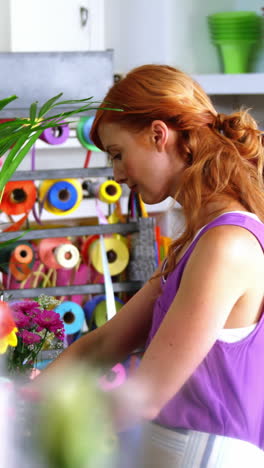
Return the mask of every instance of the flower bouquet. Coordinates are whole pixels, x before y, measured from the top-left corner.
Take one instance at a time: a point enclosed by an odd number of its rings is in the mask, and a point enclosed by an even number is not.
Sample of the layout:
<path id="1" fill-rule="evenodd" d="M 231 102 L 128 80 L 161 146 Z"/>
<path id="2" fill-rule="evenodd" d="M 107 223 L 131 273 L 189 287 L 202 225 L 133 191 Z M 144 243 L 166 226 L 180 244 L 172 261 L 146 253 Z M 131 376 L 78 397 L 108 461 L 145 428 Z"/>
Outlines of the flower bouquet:
<path id="1" fill-rule="evenodd" d="M 39 359 L 39 353 L 44 349 L 62 349 L 64 337 L 64 326 L 59 314 L 53 310 L 60 302 L 52 297 L 42 295 L 35 300 L 27 300 L 11 302 L 9 304 L 15 325 L 17 341 L 17 345 L 8 348 L 6 354 L 6 368 L 8 375 L 13 375 L 30 374 L 33 368 L 36 366 Z"/>

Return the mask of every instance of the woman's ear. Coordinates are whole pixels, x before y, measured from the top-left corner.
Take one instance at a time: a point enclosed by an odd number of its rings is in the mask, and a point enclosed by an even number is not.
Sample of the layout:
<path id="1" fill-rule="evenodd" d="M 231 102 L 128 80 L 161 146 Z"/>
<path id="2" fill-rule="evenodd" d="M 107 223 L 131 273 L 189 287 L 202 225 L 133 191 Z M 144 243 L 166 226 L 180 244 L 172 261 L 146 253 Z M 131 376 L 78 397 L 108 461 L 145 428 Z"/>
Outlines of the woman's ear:
<path id="1" fill-rule="evenodd" d="M 164 121 L 160 120 L 154 120 L 151 125 L 151 135 L 153 142 L 155 145 L 158 151 L 163 151 L 168 140 L 169 132 L 169 131 L 168 127 Z"/>

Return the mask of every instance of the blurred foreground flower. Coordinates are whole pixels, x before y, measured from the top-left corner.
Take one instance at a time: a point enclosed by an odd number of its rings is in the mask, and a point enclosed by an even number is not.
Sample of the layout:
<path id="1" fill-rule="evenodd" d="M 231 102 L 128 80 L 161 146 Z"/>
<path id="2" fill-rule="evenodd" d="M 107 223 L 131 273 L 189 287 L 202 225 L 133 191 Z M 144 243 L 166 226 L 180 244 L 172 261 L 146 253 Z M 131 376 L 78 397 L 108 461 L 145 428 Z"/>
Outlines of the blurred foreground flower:
<path id="1" fill-rule="evenodd" d="M 4 302 L 5 301 L 0 301 L 0 354 L 5 353 L 9 345 L 10 346 L 16 347 L 18 342 L 16 334 L 18 330 L 12 316 L 12 313 L 8 303 Z"/>
<path id="2" fill-rule="evenodd" d="M 67 368 L 67 373 L 60 373 L 55 380 L 49 380 L 47 388 L 42 384 L 41 391 L 43 398 L 40 404 L 38 415 L 39 421 L 35 421 L 34 426 L 39 429 L 34 432 L 34 446 L 40 450 L 46 464 L 50 468 L 115 468 L 118 451 L 118 439 L 114 430 L 109 403 L 106 394 L 98 388 L 98 376 L 90 369 L 75 366 Z"/>

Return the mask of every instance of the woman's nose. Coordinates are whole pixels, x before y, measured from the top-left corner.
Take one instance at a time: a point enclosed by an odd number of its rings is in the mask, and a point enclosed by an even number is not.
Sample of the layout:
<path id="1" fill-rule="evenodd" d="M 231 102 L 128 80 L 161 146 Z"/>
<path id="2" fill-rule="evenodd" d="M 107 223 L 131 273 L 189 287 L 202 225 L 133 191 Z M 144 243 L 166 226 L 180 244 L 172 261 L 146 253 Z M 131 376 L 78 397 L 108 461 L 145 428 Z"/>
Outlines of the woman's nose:
<path id="1" fill-rule="evenodd" d="M 115 167 L 113 167 L 113 171 L 114 179 L 117 183 L 123 184 L 121 183 L 126 183 L 127 179 L 127 178 L 123 172 Z"/>

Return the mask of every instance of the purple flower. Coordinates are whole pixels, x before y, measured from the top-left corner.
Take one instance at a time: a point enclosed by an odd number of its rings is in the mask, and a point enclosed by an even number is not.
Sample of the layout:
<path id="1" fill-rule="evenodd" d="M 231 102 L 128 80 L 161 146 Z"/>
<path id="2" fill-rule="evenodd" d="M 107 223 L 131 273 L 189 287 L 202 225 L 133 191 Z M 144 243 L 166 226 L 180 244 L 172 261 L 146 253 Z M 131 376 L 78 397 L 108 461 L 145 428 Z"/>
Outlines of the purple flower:
<path id="1" fill-rule="evenodd" d="M 12 313 L 12 315 L 17 327 L 20 328 L 25 328 L 30 325 L 31 319 L 30 321 L 30 317 L 27 316 L 22 313 L 21 311 L 17 310 L 13 310 Z"/>
<path id="2" fill-rule="evenodd" d="M 64 334 L 64 326 L 59 314 L 58 313 L 51 310 L 43 310 L 35 319 L 35 321 L 38 326 L 44 328 L 53 333 L 58 339 L 63 340 Z"/>
<path id="3" fill-rule="evenodd" d="M 24 344 L 28 345 L 38 343 L 42 340 L 40 339 L 42 339 L 40 335 L 34 333 L 26 330 L 23 330 L 23 331 L 19 333 L 19 335 L 21 338 Z"/>

